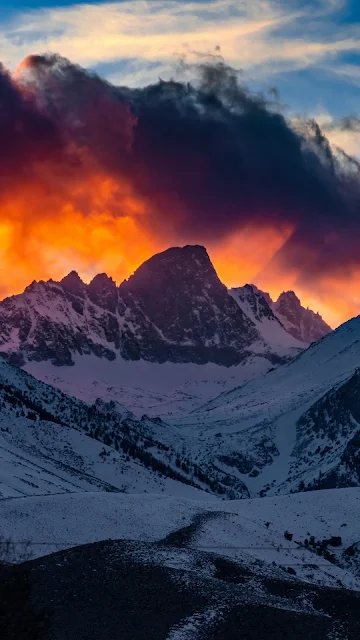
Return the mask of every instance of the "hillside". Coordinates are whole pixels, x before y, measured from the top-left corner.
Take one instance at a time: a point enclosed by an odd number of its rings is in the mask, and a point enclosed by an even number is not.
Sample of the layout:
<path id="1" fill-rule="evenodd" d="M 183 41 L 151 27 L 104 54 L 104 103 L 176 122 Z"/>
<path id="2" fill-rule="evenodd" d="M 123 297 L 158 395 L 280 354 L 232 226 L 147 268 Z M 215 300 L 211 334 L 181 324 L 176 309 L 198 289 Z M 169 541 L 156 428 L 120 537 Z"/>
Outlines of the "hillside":
<path id="1" fill-rule="evenodd" d="M 261 377 L 223 393 L 196 410 L 188 417 L 173 421 L 188 437 L 196 460 L 203 459 L 243 480 L 250 491 L 265 493 L 286 492 L 308 486 L 347 486 L 359 483 L 357 461 L 357 441 L 360 425 L 357 420 L 356 404 L 349 402 L 349 393 L 355 395 L 358 383 L 357 369 L 360 355 L 360 317 L 346 323 L 308 348 L 289 363 Z M 332 473 L 331 484 L 326 485 L 326 477 L 329 481 Z"/>

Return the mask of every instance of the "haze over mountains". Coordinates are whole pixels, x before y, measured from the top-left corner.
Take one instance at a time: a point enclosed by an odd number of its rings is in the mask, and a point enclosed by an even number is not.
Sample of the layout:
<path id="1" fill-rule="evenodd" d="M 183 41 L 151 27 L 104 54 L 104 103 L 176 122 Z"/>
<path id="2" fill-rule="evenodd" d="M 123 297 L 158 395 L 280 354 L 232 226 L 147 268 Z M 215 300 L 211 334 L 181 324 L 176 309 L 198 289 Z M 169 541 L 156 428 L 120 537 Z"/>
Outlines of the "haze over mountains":
<path id="1" fill-rule="evenodd" d="M 294 292 L 284 292 L 275 303 L 252 284 L 228 290 L 219 279 L 203 246 L 187 246 L 168 250 L 151 258 L 118 287 L 106 274 L 97 275 L 88 286 L 73 271 L 60 282 L 33 282 L 23 293 L 0 302 L 0 482 L 1 537 L 15 534 L 18 540 L 33 537 L 33 556 L 43 557 L 60 548 L 56 560 L 61 576 L 66 563 L 85 568 L 81 590 L 87 589 L 92 572 L 102 571 L 95 560 L 101 552 L 108 567 L 117 553 L 125 554 L 130 582 L 149 565 L 176 581 L 180 567 L 192 588 L 195 611 L 172 618 L 168 628 L 177 633 L 191 625 L 193 637 L 215 638 L 214 629 L 201 636 L 201 620 L 210 621 L 199 598 L 196 566 L 201 566 L 202 587 L 219 596 L 211 601 L 217 617 L 220 610 L 233 616 L 221 595 L 224 580 L 229 598 L 240 606 L 259 606 L 264 617 L 270 605 L 284 622 L 285 610 L 297 607 L 300 615 L 313 615 L 320 593 L 312 591 L 312 606 L 304 604 L 308 587 L 320 589 L 324 602 L 336 600 L 336 589 L 351 589 L 355 600 L 360 589 L 360 545 L 358 531 L 360 476 L 360 318 L 354 318 L 333 332 L 318 314 L 302 307 Z M 340 629 L 343 638 L 356 638 L 357 620 L 349 621 L 340 606 L 332 611 L 326 638 Z M 33 559 L 30 570 L 36 581 L 45 566 L 47 589 L 53 589 L 51 556 L 41 567 Z M 282 589 L 299 589 L 298 598 L 271 599 L 275 582 Z M 68 589 L 63 594 L 65 611 L 73 597 Z M 11 561 L 19 561 L 22 555 L 15 544 Z M 316 619 L 317 633 L 325 633 L 321 617 Z M 248 598 L 239 586 L 246 574 Z M 101 543 L 106 539 L 123 540 L 119 543 Z M 74 552 L 67 549 L 88 543 Z"/>

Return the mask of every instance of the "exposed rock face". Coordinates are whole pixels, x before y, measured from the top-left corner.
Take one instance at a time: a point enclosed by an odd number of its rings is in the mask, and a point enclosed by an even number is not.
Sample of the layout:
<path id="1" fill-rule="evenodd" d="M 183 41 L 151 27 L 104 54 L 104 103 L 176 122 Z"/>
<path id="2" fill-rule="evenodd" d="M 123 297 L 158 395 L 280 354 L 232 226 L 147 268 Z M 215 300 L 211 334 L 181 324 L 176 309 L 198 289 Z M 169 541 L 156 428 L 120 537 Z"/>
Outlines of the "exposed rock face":
<path id="1" fill-rule="evenodd" d="M 97 274 L 87 287 L 87 293 L 90 300 L 95 304 L 115 314 L 118 301 L 118 293 L 116 284 L 112 279 L 105 274 Z"/>
<path id="2" fill-rule="evenodd" d="M 290 291 L 282 293 L 272 307 L 275 314 L 289 333 L 299 340 L 309 343 L 314 342 L 331 332 L 331 328 L 322 318 L 318 313 L 314 313 L 312 310 L 303 308 L 299 299 L 293 291 Z"/>
<path id="3" fill-rule="evenodd" d="M 246 284 L 244 287 L 240 287 L 230 290 L 234 292 L 239 303 L 243 305 L 247 305 L 252 316 L 255 321 L 261 322 L 265 319 L 268 319 L 278 323 L 278 321 L 271 307 L 271 299 L 269 294 L 263 292 L 256 288 L 255 285 Z"/>

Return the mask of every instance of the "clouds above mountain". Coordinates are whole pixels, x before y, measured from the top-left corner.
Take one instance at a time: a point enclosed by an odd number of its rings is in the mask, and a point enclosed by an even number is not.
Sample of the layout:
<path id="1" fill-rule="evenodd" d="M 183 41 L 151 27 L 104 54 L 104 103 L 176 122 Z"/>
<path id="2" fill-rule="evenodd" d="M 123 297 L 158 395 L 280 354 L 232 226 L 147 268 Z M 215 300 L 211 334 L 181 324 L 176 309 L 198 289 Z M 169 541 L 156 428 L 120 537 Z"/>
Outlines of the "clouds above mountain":
<path id="1" fill-rule="evenodd" d="M 129 243 L 140 243 L 141 250 L 135 253 L 137 262 L 147 257 L 150 250 L 176 243 L 199 242 L 214 246 L 237 234 L 251 230 L 265 245 L 267 229 L 281 240 L 266 267 L 267 271 L 293 273 L 298 285 L 309 288 L 318 286 L 329 277 L 347 277 L 360 267 L 358 239 L 360 194 L 357 163 L 343 154 L 335 155 L 318 124 L 310 119 L 295 123 L 278 110 L 278 102 L 252 92 L 243 84 L 238 74 L 219 57 L 184 70 L 193 74 L 193 82 L 160 82 L 142 89 L 117 87 L 56 55 L 27 57 L 13 77 L 3 69 L 0 78 L 0 127 L 4 150 L 0 157 L 2 188 L 2 223 L 10 225 L 8 251 L 20 253 L 25 263 L 39 238 L 45 246 L 57 245 L 61 235 L 74 252 L 80 247 L 85 260 L 97 259 L 108 247 L 89 242 L 84 236 L 72 242 L 70 229 L 97 229 L 96 238 L 117 234 L 119 254 L 129 252 Z M 70 227 L 60 233 L 65 219 Z M 355 118 L 342 126 L 355 125 Z"/>

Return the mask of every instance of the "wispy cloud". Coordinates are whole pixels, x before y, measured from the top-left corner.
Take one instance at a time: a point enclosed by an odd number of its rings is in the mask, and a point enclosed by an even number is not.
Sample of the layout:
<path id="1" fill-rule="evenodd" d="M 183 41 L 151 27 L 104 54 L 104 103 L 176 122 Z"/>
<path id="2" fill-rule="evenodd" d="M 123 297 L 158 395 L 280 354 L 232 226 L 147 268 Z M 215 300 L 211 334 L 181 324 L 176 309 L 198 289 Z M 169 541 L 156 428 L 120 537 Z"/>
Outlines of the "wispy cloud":
<path id="1" fill-rule="evenodd" d="M 282 69 L 299 69 L 335 58 L 342 52 L 360 50 L 359 29 L 355 24 L 337 31 L 331 28 L 332 18 L 344 5 L 345 0 L 314 0 L 310 3 L 299 0 L 218 0 L 206 2 L 178 2 L 173 0 L 129 1 L 124 2 L 102 3 L 95 5 L 74 5 L 64 8 L 51 8 L 18 13 L 0 27 L 0 59 L 12 69 L 30 52 L 55 51 L 81 65 L 98 68 L 106 64 L 119 62 L 119 71 L 112 69 L 110 78 L 133 85 L 156 79 L 158 75 L 169 76 L 175 60 L 182 55 L 191 56 L 192 51 L 213 52 L 219 45 L 222 53 L 228 62 L 259 75 L 270 74 Z M 125 68 L 123 78 L 120 62 L 131 61 Z"/>
<path id="2" fill-rule="evenodd" d="M 359 118 L 352 116 L 347 117 L 336 120 L 327 112 L 322 112 L 315 115 L 315 118 L 333 147 L 337 147 L 344 150 L 348 155 L 360 157 L 360 122 Z"/>

